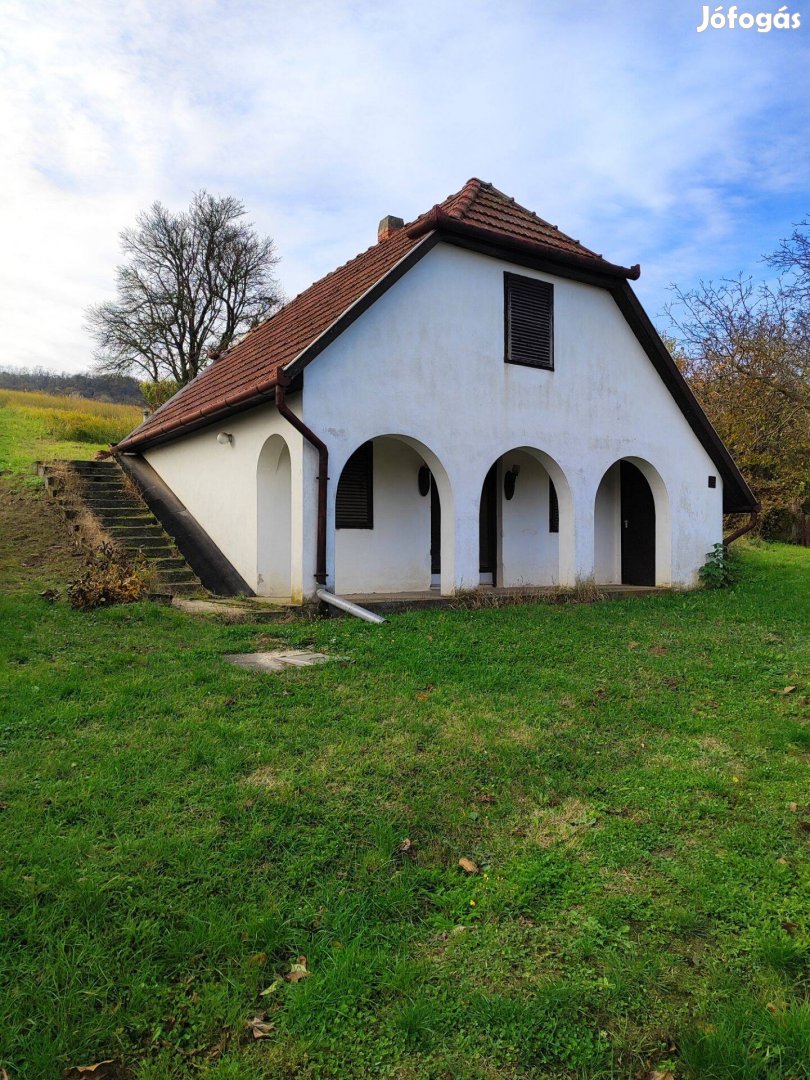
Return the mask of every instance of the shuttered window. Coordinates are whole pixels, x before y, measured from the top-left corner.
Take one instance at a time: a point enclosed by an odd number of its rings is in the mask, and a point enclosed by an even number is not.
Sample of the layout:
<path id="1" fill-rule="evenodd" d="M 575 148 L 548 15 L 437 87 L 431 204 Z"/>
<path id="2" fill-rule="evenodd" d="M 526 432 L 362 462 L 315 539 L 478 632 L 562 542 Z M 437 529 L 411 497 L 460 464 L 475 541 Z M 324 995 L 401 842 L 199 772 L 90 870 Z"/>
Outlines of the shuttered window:
<path id="1" fill-rule="evenodd" d="M 505 281 L 505 362 L 553 370 L 553 286 L 547 282 L 507 273 L 503 276 Z"/>
<path id="2" fill-rule="evenodd" d="M 344 466 L 338 485 L 336 496 L 335 527 L 339 529 L 373 529 L 373 445 L 370 440 L 355 451 Z"/>
<path id="3" fill-rule="evenodd" d="M 559 533 L 559 507 L 556 489 L 552 479 L 549 476 L 549 533 Z"/>

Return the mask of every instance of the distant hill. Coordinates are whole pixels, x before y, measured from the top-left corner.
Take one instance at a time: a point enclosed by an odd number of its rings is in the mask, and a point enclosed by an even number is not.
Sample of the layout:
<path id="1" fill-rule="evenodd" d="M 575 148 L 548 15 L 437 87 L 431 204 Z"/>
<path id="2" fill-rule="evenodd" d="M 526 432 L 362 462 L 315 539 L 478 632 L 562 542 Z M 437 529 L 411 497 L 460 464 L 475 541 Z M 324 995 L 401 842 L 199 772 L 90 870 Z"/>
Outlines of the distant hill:
<path id="1" fill-rule="evenodd" d="M 0 389 L 31 391 L 40 391 L 62 396 L 77 396 L 98 401 L 142 406 L 144 402 L 137 380 L 129 377 L 87 373 L 67 373 L 50 371 L 44 368 L 17 368 L 0 365 Z"/>

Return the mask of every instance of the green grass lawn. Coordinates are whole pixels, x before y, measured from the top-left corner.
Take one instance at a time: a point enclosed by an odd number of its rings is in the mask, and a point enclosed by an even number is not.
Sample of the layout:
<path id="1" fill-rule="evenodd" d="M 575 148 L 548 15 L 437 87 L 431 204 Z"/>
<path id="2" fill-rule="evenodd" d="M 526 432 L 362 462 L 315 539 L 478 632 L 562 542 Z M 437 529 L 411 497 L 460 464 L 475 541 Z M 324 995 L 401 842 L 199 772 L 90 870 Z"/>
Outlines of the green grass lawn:
<path id="1" fill-rule="evenodd" d="M 588 605 L 406 614 L 377 627 L 351 620 L 227 626 L 144 603 L 86 615 L 37 595 L 71 571 L 54 519 L 6 478 L 3 497 L 0 607 L 0 1063 L 12 1079 L 52 1080 L 67 1068 L 113 1058 L 119 1078 L 395 1077 L 399 1078 L 644 1077 L 655 1071 L 693 1078 L 810 1077 L 810 768 L 810 551 L 777 546 L 747 548 L 742 581 L 734 590 Z M 273 677 L 227 666 L 222 654 L 266 647 L 276 638 L 291 646 L 313 645 L 347 660 Z M 256 1042 L 245 1024 L 264 1013 L 270 1036 Z M 310 975 L 295 983 L 283 978 L 303 955 Z M 481 873 L 468 875 L 457 866 L 462 855 L 475 861 Z"/>

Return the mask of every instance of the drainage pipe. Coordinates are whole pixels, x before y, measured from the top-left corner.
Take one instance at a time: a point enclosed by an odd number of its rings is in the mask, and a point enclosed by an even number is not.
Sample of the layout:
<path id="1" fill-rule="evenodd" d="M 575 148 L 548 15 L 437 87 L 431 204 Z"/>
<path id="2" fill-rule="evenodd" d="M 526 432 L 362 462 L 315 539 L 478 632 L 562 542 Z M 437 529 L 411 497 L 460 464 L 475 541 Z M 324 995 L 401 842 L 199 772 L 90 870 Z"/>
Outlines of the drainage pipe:
<path id="1" fill-rule="evenodd" d="M 316 561 L 316 582 L 320 585 L 325 585 L 327 580 L 326 565 L 327 486 L 328 478 L 328 447 L 287 405 L 285 397 L 285 386 L 280 382 L 275 388 L 275 403 L 279 412 L 318 452 L 318 475 Z"/>
<path id="2" fill-rule="evenodd" d="M 317 597 L 322 601 L 363 620 L 376 624 L 380 624 L 386 621 L 383 617 L 349 601 L 335 595 L 324 589 L 319 589 L 316 593 Z"/>

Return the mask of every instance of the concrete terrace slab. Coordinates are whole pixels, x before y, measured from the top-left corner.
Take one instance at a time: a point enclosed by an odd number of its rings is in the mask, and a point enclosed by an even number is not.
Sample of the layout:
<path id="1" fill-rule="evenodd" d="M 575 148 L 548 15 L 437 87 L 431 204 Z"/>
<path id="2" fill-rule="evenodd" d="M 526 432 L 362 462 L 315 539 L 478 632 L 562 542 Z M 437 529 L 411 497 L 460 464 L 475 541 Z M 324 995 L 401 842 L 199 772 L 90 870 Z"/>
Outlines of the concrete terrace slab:
<path id="1" fill-rule="evenodd" d="M 250 597 L 250 603 L 245 598 L 231 601 L 212 598 L 198 599 L 174 597 L 172 604 L 180 610 L 192 615 L 217 617 L 224 622 L 263 622 L 283 620 L 289 617 L 291 608 L 257 601 Z"/>
<path id="2" fill-rule="evenodd" d="M 291 668 L 301 668 L 323 663 L 333 659 L 325 654 L 313 652 L 308 650 L 275 650 L 273 651 L 227 655 L 223 658 L 228 662 L 244 669 L 262 672 L 278 672 Z"/>

